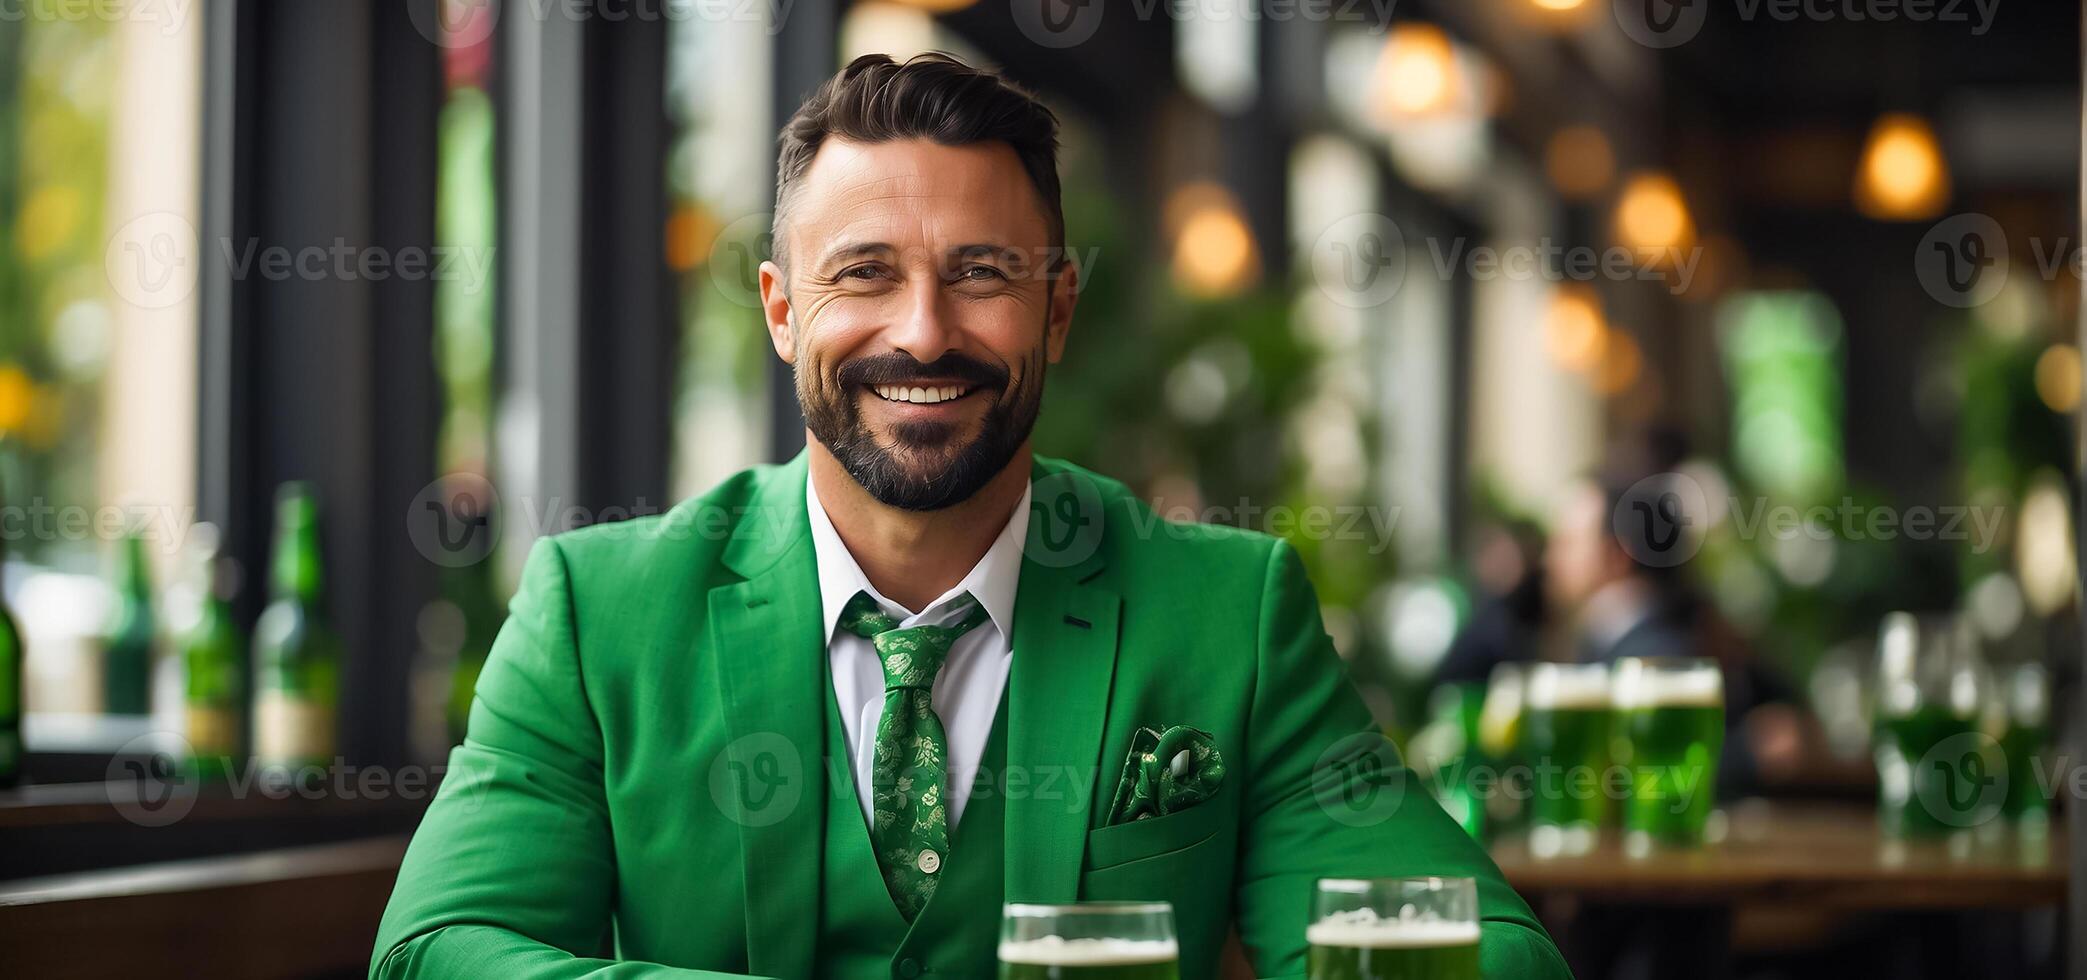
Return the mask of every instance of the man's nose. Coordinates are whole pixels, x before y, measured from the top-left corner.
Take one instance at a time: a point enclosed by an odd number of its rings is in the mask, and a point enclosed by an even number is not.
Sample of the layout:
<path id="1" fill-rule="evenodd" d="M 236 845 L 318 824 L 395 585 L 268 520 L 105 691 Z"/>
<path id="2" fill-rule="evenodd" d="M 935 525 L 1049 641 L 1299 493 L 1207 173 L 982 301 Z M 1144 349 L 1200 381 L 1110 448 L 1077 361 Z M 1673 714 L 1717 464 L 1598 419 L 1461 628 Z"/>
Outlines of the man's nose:
<path id="1" fill-rule="evenodd" d="M 902 304 L 888 330 L 886 339 L 896 349 L 907 353 L 920 363 L 929 363 L 958 348 L 954 317 L 938 279 L 932 276 L 916 276 L 909 282 L 903 295 Z"/>

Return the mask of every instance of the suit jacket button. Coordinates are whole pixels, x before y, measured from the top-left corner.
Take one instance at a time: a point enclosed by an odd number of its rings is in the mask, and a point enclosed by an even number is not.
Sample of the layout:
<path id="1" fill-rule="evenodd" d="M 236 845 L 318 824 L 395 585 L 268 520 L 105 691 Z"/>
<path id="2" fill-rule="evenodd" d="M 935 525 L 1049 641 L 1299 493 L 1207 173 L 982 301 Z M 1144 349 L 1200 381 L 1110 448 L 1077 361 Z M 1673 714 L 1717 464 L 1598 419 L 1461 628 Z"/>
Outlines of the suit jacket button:
<path id="1" fill-rule="evenodd" d="M 919 871 L 925 874 L 936 874 L 941 866 L 942 860 L 938 853 L 930 849 L 924 849 L 918 853 L 917 864 Z"/>
<path id="2" fill-rule="evenodd" d="M 922 972 L 922 968 L 919 962 L 912 958 L 905 958 L 898 966 L 898 974 L 907 980 L 918 977 Z"/>

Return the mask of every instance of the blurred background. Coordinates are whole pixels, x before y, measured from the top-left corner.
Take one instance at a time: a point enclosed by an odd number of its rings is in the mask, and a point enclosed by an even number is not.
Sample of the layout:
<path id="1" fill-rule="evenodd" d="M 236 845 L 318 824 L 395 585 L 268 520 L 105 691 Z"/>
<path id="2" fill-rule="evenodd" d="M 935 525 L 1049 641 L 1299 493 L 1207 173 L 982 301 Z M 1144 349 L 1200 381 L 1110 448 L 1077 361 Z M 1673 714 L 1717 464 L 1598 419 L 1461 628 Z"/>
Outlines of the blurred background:
<path id="1" fill-rule="evenodd" d="M 126 973 L 172 954 L 201 972 L 255 976 L 359 974 L 402 845 L 432 790 L 531 540 L 575 526 L 660 512 L 738 469 L 795 455 L 804 439 L 789 381 L 762 334 L 754 272 L 767 247 L 776 131 L 806 93 L 856 54 L 943 51 L 1005 70 L 1058 112 L 1069 244 L 1085 287 L 1067 360 L 1052 372 L 1036 447 L 1124 480 L 1172 518 L 1244 525 L 1290 537 L 1308 562 L 1335 647 L 1428 790 L 1499 860 L 1585 977 L 2087 976 L 2087 897 L 2069 889 L 2078 626 L 2081 11 L 2069 3 L 1650 0 L 116 0 L 92 5 L 37 0 L 0 19 L 0 543 L 15 640 L 0 639 L 0 827 L 0 921 L 36 975 Z M 1710 658 L 1723 696 L 1715 801 L 1685 847 L 1635 848 L 1627 789 L 1572 813 L 1544 809 L 1543 765 L 1585 747 L 1596 773 L 1618 760 L 1629 724 L 1608 663 L 1638 656 Z M 318 780 L 257 779 L 305 757 L 333 760 Z M 1607 715 L 1591 740 L 1556 717 L 1591 705 Z M 1946 784 L 1920 774 L 1937 751 L 1958 761 Z"/>

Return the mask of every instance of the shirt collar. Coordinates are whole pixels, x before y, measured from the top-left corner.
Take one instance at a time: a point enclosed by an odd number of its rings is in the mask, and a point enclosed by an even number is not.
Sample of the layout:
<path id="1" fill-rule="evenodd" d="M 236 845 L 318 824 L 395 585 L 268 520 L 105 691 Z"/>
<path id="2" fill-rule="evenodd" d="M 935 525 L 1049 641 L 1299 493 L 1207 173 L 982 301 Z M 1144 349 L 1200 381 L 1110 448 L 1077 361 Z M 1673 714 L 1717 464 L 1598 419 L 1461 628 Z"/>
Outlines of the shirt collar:
<path id="1" fill-rule="evenodd" d="M 1013 612 L 1026 537 L 1032 490 L 1027 486 L 1007 522 L 986 553 L 961 581 L 916 615 L 883 595 L 871 585 L 834 527 L 807 472 L 806 485 L 807 508 L 815 554 L 822 604 L 824 640 L 830 645 L 843 608 L 857 592 L 866 592 L 905 627 L 953 619 L 962 610 L 952 602 L 967 591 L 983 606 L 993 627 L 1012 641 Z"/>

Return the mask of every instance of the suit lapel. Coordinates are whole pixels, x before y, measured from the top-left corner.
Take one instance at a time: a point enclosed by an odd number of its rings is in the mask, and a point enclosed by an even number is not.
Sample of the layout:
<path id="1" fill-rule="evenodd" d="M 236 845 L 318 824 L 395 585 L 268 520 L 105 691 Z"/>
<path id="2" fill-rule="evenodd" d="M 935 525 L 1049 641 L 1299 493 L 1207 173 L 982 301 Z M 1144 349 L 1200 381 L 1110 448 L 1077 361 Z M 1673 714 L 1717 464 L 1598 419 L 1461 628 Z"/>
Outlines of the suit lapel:
<path id="1" fill-rule="evenodd" d="M 1032 491 L 1031 521 L 1016 604 L 1008 703 L 1007 772 L 1025 778 L 1027 792 L 1009 795 L 1005 818 L 1006 901 L 1015 902 L 1074 902 L 1087 830 L 1102 767 L 1101 745 L 1116 662 L 1121 598 L 1115 590 L 1091 584 L 1103 569 L 1100 500 L 1091 482 L 1073 470 L 1056 470 L 1039 459 Z"/>
<path id="2" fill-rule="evenodd" d="M 815 559 L 808 532 L 804 496 L 805 456 L 768 473 L 725 550 L 725 563 L 746 580 L 709 590 L 710 643 L 722 708 L 732 740 L 727 749 L 728 790 L 712 792 L 741 834 L 749 966 L 758 975 L 792 977 L 810 975 L 816 936 L 805 931 L 821 885 L 821 835 L 828 799 L 823 758 L 826 708 L 825 669 Z"/>

